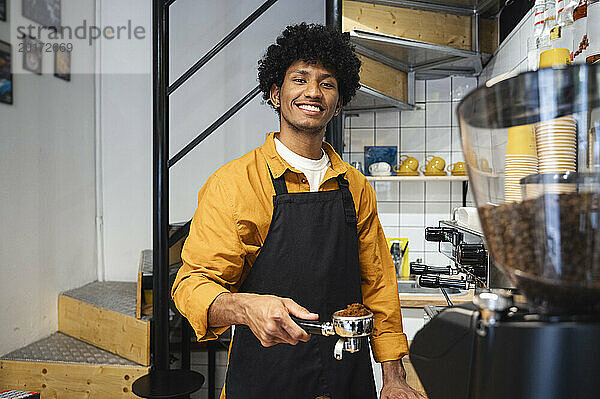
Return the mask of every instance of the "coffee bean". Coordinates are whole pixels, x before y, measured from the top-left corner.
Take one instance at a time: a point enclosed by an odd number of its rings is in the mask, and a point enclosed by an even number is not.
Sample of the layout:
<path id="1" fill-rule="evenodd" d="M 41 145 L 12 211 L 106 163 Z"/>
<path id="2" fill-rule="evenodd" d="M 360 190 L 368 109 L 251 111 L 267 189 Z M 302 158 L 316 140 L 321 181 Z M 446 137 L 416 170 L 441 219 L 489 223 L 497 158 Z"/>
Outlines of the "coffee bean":
<path id="1" fill-rule="evenodd" d="M 507 271 L 515 283 L 523 292 L 536 310 L 563 313 L 587 313 L 600 311 L 600 195 L 593 193 L 571 193 L 567 194 L 549 194 L 519 203 L 508 203 L 497 206 L 487 205 L 479 208 L 482 224 L 491 256 Z"/>

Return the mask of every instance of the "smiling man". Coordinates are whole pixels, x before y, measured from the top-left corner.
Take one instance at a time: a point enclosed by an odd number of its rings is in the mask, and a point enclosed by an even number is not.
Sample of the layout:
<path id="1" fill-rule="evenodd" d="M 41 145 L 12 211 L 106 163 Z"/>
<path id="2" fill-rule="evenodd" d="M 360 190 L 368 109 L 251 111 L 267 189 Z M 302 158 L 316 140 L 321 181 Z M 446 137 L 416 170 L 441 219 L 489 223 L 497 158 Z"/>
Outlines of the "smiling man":
<path id="1" fill-rule="evenodd" d="M 171 292 L 178 309 L 188 318 L 200 341 L 214 339 L 232 325 L 236 326 L 231 346 L 225 384 L 221 396 L 228 399 L 295 398 L 376 399 L 368 344 L 356 353 L 345 352 L 342 360 L 335 360 L 333 354 L 337 337 L 310 336 L 290 318 L 330 321 L 333 313 L 353 303 L 362 303 L 374 313 L 374 330 L 370 342 L 375 360 L 382 363 L 383 383 L 381 398 L 421 398 L 407 385 L 401 358 L 408 353 L 406 336 L 402 332 L 401 314 L 394 267 L 377 214 L 375 193 L 363 175 L 342 160 L 323 139 L 326 125 L 354 95 L 358 87 L 360 63 L 345 35 L 323 26 L 302 24 L 287 27 L 259 62 L 258 76 L 264 99 L 280 116 L 280 131 L 269 135 L 262 146 L 220 168 L 206 183 L 199 193 L 198 204 L 182 254 L 183 263 Z"/>

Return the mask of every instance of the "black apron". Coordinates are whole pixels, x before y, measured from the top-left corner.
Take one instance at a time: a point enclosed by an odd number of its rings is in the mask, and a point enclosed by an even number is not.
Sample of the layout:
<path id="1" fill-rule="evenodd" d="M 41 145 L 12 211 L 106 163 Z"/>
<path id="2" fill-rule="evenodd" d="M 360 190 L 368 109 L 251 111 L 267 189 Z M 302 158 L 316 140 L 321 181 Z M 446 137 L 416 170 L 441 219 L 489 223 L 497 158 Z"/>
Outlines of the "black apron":
<path id="1" fill-rule="evenodd" d="M 341 176 L 337 177 L 339 189 L 331 191 L 288 193 L 283 175 L 276 179 L 271 176 L 275 189 L 273 217 L 265 241 L 257 258 L 239 292 L 267 294 L 290 298 L 311 312 L 318 313 L 321 321 L 331 321 L 332 314 L 350 304 L 362 301 L 356 216 L 354 204 L 347 180 Z M 225 387 L 226 399 L 313 399 L 321 395 L 336 399 L 376 399 L 376 393 L 367 338 L 363 338 L 361 350 L 356 353 L 343 352 L 343 360 L 334 360 L 334 346 L 339 336 L 312 336 L 308 342 L 300 342 L 296 345 L 279 344 L 265 349 L 246 325 L 236 326 L 229 358 Z"/>

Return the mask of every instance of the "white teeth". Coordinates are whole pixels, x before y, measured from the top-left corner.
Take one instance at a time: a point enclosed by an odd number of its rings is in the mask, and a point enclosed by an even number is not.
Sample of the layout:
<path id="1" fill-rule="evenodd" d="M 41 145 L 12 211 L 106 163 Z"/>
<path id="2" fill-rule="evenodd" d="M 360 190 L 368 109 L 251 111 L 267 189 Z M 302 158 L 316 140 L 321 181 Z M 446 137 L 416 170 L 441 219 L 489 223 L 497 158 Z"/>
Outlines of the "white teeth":
<path id="1" fill-rule="evenodd" d="M 299 105 L 299 108 L 306 110 L 313 111 L 320 111 L 320 108 L 316 106 L 308 105 Z"/>

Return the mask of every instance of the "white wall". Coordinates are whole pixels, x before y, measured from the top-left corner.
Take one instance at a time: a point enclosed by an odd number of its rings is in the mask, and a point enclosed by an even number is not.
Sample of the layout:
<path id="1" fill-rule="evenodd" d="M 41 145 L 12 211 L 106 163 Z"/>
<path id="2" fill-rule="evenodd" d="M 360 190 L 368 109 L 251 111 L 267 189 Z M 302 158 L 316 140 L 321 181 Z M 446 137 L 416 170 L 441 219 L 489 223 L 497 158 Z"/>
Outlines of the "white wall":
<path id="1" fill-rule="evenodd" d="M 519 23 L 500 45 L 496 51 L 493 57 L 484 69 L 479 77 L 479 85 L 485 84 L 486 81 L 499 75 L 513 71 L 519 73 L 527 71 L 527 42 L 533 31 L 533 9 L 531 9 L 522 19 Z"/>
<path id="2" fill-rule="evenodd" d="M 74 74 L 70 83 L 53 77 L 54 62 L 53 53 L 44 53 L 42 76 L 21 70 L 22 54 L 17 52 L 16 26 L 31 23 L 21 17 L 21 2 L 12 0 L 8 22 L 0 22 L 0 40 L 11 42 L 13 47 L 13 59 L 14 105 L 0 104 L 0 354 L 4 354 L 21 346 L 48 335 L 57 329 L 57 296 L 60 291 L 73 288 L 94 280 L 96 275 L 94 131 L 94 74 Z M 62 25 L 79 23 L 83 18 L 93 22 L 94 10 L 92 1 L 63 2 Z M 93 47 L 86 46 L 74 47 L 72 63 L 81 67 L 93 62 Z"/>
<path id="3" fill-rule="evenodd" d="M 102 74 L 101 93 L 101 119 L 104 245 L 104 275 L 107 280 L 135 280 L 140 250 L 152 247 L 152 143 L 151 40 L 138 44 L 147 62 L 147 73 L 113 73 L 116 67 L 129 68 L 131 50 L 122 50 L 116 46 L 102 49 L 102 71 L 110 68 L 111 73 Z M 324 23 L 324 1 L 320 0 L 280 0 L 223 50 L 184 86 L 175 93 L 171 100 L 171 125 L 170 152 L 172 156 L 248 92 L 256 86 L 256 65 L 266 48 L 287 25 L 303 21 Z M 210 175 L 219 167 L 263 143 L 266 131 L 278 129 L 276 114 L 257 97 L 185 158 L 172 168 L 170 176 L 171 222 L 190 220 L 195 209 L 198 191 Z M 262 4 L 263 0 L 227 1 L 178 0 L 171 8 L 171 51 L 172 59 L 171 82 L 177 78 L 236 26 Z M 125 11 L 119 2 L 103 2 L 101 19 L 108 21 L 128 13 L 136 18 L 134 22 L 151 26 L 150 2 L 137 1 L 129 4 Z"/>
<path id="4" fill-rule="evenodd" d="M 420 168 L 425 165 L 427 156 L 438 156 L 445 160 L 447 165 L 464 160 L 461 146 L 456 108 L 460 100 L 477 86 L 477 78 L 456 76 L 436 80 L 416 81 L 415 97 L 417 109 L 413 111 L 383 110 L 345 113 L 345 144 L 343 158 L 348 162 L 358 161 L 364 164 L 364 146 L 396 146 L 399 159 L 402 154 L 418 159 Z M 373 183 L 377 197 L 378 214 L 386 237 L 408 238 L 408 257 L 411 262 L 421 258 L 426 264 L 445 265 L 450 263 L 449 259 L 439 252 L 437 244 L 425 241 L 424 235 L 425 227 L 437 226 L 439 221 L 451 219 L 451 210 L 462 205 L 462 182 L 403 182 L 379 181 Z M 469 190 L 467 197 L 467 206 L 474 206 Z"/>

